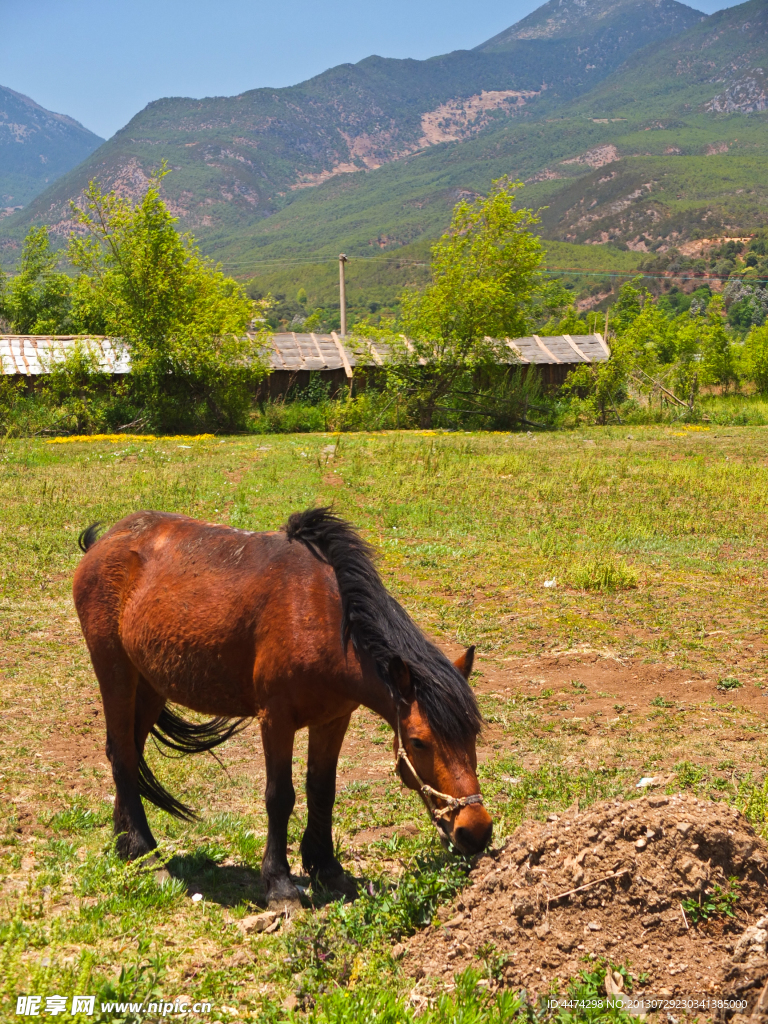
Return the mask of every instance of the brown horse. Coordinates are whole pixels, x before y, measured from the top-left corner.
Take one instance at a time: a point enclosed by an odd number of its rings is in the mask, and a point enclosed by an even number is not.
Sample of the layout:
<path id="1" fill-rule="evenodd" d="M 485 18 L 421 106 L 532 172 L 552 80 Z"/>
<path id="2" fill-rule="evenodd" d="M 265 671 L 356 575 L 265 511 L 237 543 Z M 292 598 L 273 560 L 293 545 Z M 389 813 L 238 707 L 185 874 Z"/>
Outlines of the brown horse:
<path id="1" fill-rule="evenodd" d="M 323 508 L 292 515 L 283 532 L 256 533 L 198 522 L 185 516 L 143 511 L 126 517 L 97 540 L 98 523 L 81 534 L 80 545 L 85 554 L 74 576 L 74 599 L 101 692 L 107 729 L 106 749 L 116 788 L 114 823 L 118 852 L 131 859 L 156 848 L 140 797 L 181 818 L 191 818 L 193 813 L 161 787 L 143 758 L 144 743 L 150 733 L 173 749 L 190 753 L 213 749 L 255 716 L 259 721 L 266 760 L 268 835 L 261 873 L 270 906 L 299 903 L 287 860 L 287 824 L 295 802 L 291 765 L 295 731 L 309 727 L 306 787 L 308 820 L 301 844 L 302 863 L 310 876 L 331 888 L 350 890 L 334 851 L 331 831 L 338 755 L 353 711 L 363 703 L 393 727 L 398 770 L 406 786 L 419 791 L 441 833 L 462 853 L 475 854 L 488 844 L 493 826 L 479 794 L 474 743 L 482 721 L 468 679 L 472 666 L 474 647 L 453 665 L 423 634 L 385 588 L 373 564 L 371 550 L 350 525 Z M 216 717 L 200 726 L 186 721 L 168 707 L 168 701 Z"/>

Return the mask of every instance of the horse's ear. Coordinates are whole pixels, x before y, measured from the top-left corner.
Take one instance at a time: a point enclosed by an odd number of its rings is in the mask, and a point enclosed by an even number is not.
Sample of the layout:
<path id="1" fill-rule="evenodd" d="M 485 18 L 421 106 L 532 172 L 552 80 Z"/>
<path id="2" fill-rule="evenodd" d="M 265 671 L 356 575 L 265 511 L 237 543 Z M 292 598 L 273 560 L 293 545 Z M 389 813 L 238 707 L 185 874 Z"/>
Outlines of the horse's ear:
<path id="1" fill-rule="evenodd" d="M 391 661 L 389 667 L 389 674 L 400 695 L 406 702 L 411 703 L 414 698 L 414 689 L 409 668 L 399 657 L 394 657 Z"/>
<path id="2" fill-rule="evenodd" d="M 464 677 L 468 681 L 473 669 L 475 650 L 475 646 L 471 645 L 459 658 L 455 660 L 454 665 Z"/>

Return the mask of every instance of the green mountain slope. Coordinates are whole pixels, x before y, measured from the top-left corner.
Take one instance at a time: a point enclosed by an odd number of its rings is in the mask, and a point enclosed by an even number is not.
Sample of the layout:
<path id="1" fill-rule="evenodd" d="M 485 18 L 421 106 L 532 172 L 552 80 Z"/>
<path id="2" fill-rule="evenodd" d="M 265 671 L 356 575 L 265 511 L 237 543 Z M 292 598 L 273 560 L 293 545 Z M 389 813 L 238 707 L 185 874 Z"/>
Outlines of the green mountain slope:
<path id="1" fill-rule="evenodd" d="M 748 0 L 748 2 L 719 12 L 680 35 L 629 57 L 618 75 L 598 85 L 589 98 L 588 108 L 593 115 L 620 116 L 634 110 L 640 101 L 647 111 L 671 116 L 701 109 L 716 113 L 748 113 L 765 110 L 767 105 L 764 68 L 768 67 L 768 3 L 764 0 Z"/>
<path id="2" fill-rule="evenodd" d="M 104 141 L 71 118 L 47 110 L 29 98 L 10 89 L 0 86 L 0 216 L 28 203 L 51 183 L 89 156 Z"/>
<path id="3" fill-rule="evenodd" d="M 570 106 L 569 115 L 627 126 L 614 138 L 611 160 L 603 159 L 578 182 L 563 182 L 544 217 L 548 235 L 574 242 L 621 240 L 645 249 L 648 240 L 681 240 L 697 235 L 746 234 L 768 223 L 768 177 L 764 174 L 768 152 L 768 101 L 762 68 L 768 68 L 768 0 L 751 0 L 743 5 L 720 12 L 676 38 L 633 55 L 622 68 Z M 549 166 L 554 175 L 565 169 Z"/>
<path id="4" fill-rule="evenodd" d="M 426 240 L 399 248 L 396 252 L 362 259 L 351 259 L 346 268 L 346 295 L 350 324 L 363 317 L 395 311 L 403 291 L 424 286 L 429 280 L 429 244 Z M 256 265 L 249 287 L 250 293 L 255 297 L 271 294 L 278 304 L 274 316 L 290 329 L 300 329 L 298 323 L 291 328 L 292 317 L 302 318 L 319 306 L 330 313 L 326 321 L 329 327 L 334 321 L 333 314 L 339 307 L 337 259 L 330 257 L 324 262 L 291 264 L 275 267 Z M 545 268 L 551 271 L 561 271 L 562 279 L 578 288 L 604 284 L 607 275 L 626 278 L 634 272 L 643 258 L 641 254 L 603 246 L 574 245 L 556 241 L 546 241 Z M 297 300 L 301 290 L 307 298 L 301 303 Z"/>
<path id="5" fill-rule="evenodd" d="M 768 0 L 751 0 L 694 26 L 683 35 L 641 50 L 594 89 L 569 103 L 540 108 L 538 117 L 491 127 L 476 138 L 451 146 L 441 146 L 365 175 L 338 177 L 302 197 L 247 234 L 212 235 L 208 243 L 234 268 L 291 251 L 328 252 L 340 246 L 359 255 L 432 236 L 446 225 L 451 205 L 463 191 L 484 191 L 492 179 L 506 172 L 527 182 L 520 199 L 528 205 L 541 206 L 544 236 L 576 243 L 621 243 L 642 251 L 700 236 L 749 233 L 768 223 L 768 116 L 758 68 L 768 68 Z"/>
<path id="6" fill-rule="evenodd" d="M 581 114 L 489 133 L 458 146 L 443 146 L 367 174 L 337 176 L 314 190 L 299 195 L 290 205 L 269 219 L 234 231 L 207 234 L 205 247 L 235 273 L 249 274 L 269 260 L 337 254 L 341 249 L 351 255 L 368 256 L 438 235 L 446 226 L 457 198 L 485 191 L 493 179 L 507 173 L 526 182 L 518 197 L 522 203 L 541 210 L 544 237 L 579 243 L 619 242 L 645 251 L 651 243 L 674 232 L 683 239 L 695 232 L 714 236 L 725 228 L 747 233 L 768 221 L 768 212 L 763 208 L 766 180 L 763 170 L 768 153 L 765 115 L 712 116 L 704 113 L 691 116 L 685 124 L 665 129 L 648 127 L 648 120 L 597 123 Z M 638 240 L 643 233 L 650 243 Z"/>
<path id="7" fill-rule="evenodd" d="M 71 227 L 69 204 L 93 177 L 127 195 L 139 194 L 151 170 L 165 158 L 175 171 L 167 180 L 167 196 L 182 222 L 212 247 L 250 228 L 274 230 L 265 224 L 318 189 L 329 177 L 342 182 L 356 170 L 372 173 L 436 148 L 461 149 L 461 144 L 508 125 L 538 117 L 590 89 L 638 48 L 662 40 L 700 22 L 704 15 L 674 0 L 591 0 L 585 8 L 569 0 L 575 13 L 567 33 L 492 40 L 473 51 L 460 51 L 426 61 L 398 60 L 371 57 L 355 65 L 342 65 L 299 85 L 284 89 L 258 89 L 233 98 L 165 99 L 151 104 L 83 163 L 0 228 L 10 257 L 27 227 L 34 222 L 48 221 L 63 237 Z"/>

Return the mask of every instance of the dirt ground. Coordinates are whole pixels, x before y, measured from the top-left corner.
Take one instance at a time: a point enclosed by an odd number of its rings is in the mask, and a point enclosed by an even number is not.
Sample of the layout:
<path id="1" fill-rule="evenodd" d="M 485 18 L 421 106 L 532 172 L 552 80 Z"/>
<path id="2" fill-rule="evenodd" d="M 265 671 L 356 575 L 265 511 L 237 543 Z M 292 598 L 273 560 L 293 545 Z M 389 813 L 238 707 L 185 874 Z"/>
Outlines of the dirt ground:
<path id="1" fill-rule="evenodd" d="M 603 956 L 619 965 L 631 957 L 637 996 L 698 997 L 723 993 L 726 975 L 738 963 L 764 961 L 766 932 L 739 942 L 746 929 L 765 916 L 768 847 L 735 808 L 689 796 L 653 794 L 635 801 L 605 801 L 580 814 L 577 807 L 545 823 L 525 822 L 503 849 L 482 857 L 472 872 L 473 881 L 452 907 L 440 910 L 441 923 L 419 933 L 409 943 L 405 965 L 416 977 L 435 976 L 447 981 L 480 957 L 497 957 L 500 982 L 536 996 L 576 975 L 585 962 Z M 684 900 L 706 900 L 709 892 L 734 894 L 726 912 L 712 910 L 709 920 L 698 920 L 695 909 L 686 914 Z"/>
<path id="2" fill-rule="evenodd" d="M 584 648 L 525 658 L 478 657 L 472 681 L 487 723 L 478 746 L 479 775 L 496 827 L 493 850 L 478 863 L 460 899 L 440 912 L 442 923 L 415 934 L 400 964 L 422 986 L 450 987 L 456 974 L 469 965 L 494 964 L 499 984 L 537 996 L 601 958 L 625 965 L 636 980 L 635 994 L 662 995 L 735 992 L 757 1002 L 768 974 L 768 952 L 760 941 L 742 961 L 734 961 L 738 936 L 768 913 L 768 848 L 734 807 L 684 794 L 663 795 L 679 778 L 680 763 L 692 759 L 700 771 L 708 770 L 707 785 L 731 795 L 751 772 L 761 776 L 765 757 L 766 697 L 760 681 L 740 672 L 737 688 L 722 690 L 720 676 L 616 656 L 612 651 Z M 68 782 L 45 795 L 48 814 L 66 805 L 73 796 L 92 804 L 112 799 L 113 784 L 104 752 L 104 724 L 98 690 L 88 681 L 60 696 L 61 719 L 37 723 L 40 748 L 26 751 L 26 783 L 13 797 L 18 838 L 31 844 L 17 869 L 6 877 L 6 892 L 21 891 L 37 869 L 35 836 L 50 832 L 35 809 L 50 777 Z M 550 816 L 550 822 L 521 820 L 507 810 L 520 774 L 542 772 L 555 763 L 575 772 L 617 773 L 632 796 L 642 776 L 656 781 L 639 800 L 620 798 Z M 339 761 L 338 792 L 367 784 L 373 805 L 385 801 L 394 771 L 391 731 L 363 708 L 353 718 Z M 409 820 L 370 819 L 366 811 L 346 822 L 340 834 L 342 862 L 360 880 L 382 866 L 393 876 L 406 869 L 395 851 L 386 854 L 381 844 L 431 828 L 414 804 Z M 265 776 L 259 733 L 254 725 L 222 748 L 221 759 L 234 778 L 248 778 L 249 788 L 207 789 L 202 813 L 259 811 Z M 256 870 L 221 860 L 215 882 L 191 881 L 192 888 L 230 908 L 246 897 L 258 907 L 260 883 Z M 740 881 L 733 917 L 693 923 L 681 912 L 681 900 L 716 884 L 727 889 L 733 876 Z M 25 735 L 35 714 L 35 698 L 22 694 L 6 712 L 6 742 Z M 306 810 L 301 786 L 307 742 L 300 733 L 294 754 L 298 821 Z M 552 898 L 611 873 L 614 877 L 565 899 Z M 547 814 L 529 801 L 522 818 Z M 296 842 L 289 852 L 298 878 L 301 874 Z M 443 648 L 454 658 L 459 646 Z"/>

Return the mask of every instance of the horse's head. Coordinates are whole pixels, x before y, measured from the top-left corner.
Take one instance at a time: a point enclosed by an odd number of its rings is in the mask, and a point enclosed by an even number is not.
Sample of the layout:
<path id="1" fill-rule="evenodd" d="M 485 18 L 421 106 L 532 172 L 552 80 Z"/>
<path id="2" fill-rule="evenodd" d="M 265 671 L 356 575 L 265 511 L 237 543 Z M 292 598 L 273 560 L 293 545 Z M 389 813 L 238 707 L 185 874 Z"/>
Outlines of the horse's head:
<path id="1" fill-rule="evenodd" d="M 492 819 L 482 803 L 477 776 L 476 739 L 473 733 L 461 742 L 449 742 L 437 736 L 419 706 L 408 667 L 398 660 L 391 670 L 401 697 L 394 747 L 398 761 L 397 770 L 404 784 L 420 794 L 438 829 L 461 853 L 472 855 L 482 851 L 489 843 L 492 831 Z M 466 680 L 471 675 L 475 647 L 471 647 L 454 663 Z"/>

